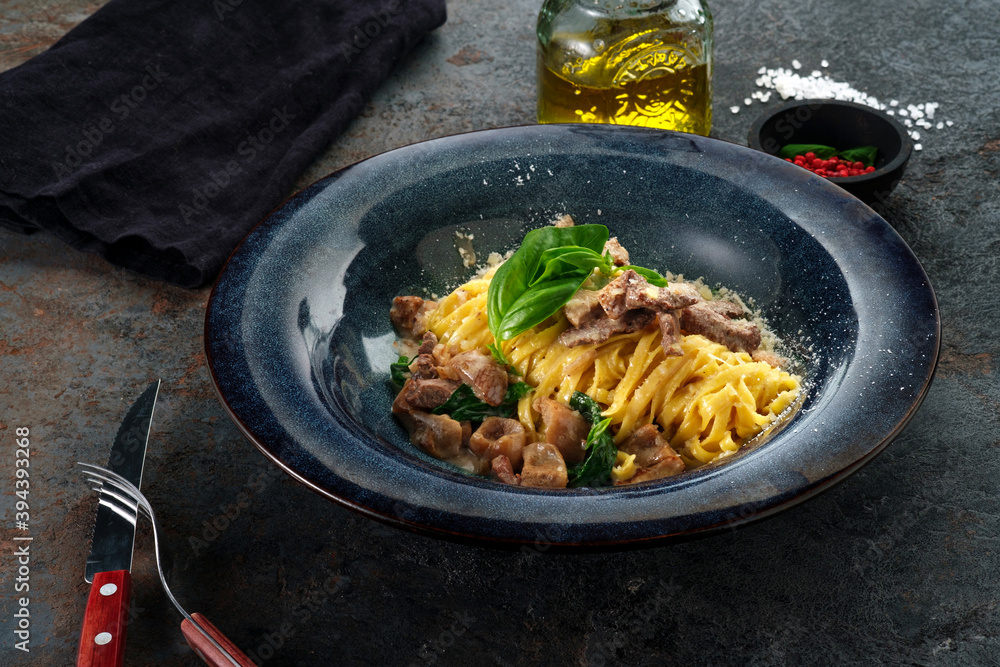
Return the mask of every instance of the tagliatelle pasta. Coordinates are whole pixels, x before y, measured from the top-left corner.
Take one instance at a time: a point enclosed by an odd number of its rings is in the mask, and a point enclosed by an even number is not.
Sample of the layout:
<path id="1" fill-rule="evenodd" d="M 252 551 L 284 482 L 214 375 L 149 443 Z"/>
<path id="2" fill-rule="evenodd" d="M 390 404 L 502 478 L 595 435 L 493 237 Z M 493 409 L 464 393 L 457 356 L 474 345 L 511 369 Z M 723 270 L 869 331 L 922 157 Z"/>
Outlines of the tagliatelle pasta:
<path id="1" fill-rule="evenodd" d="M 535 389 L 517 403 L 517 417 L 531 440 L 539 424 L 538 399 L 549 397 L 566 404 L 575 390 L 585 393 L 605 408 L 602 415 L 610 420 L 616 446 L 626 441 L 639 427 L 655 423 L 688 468 L 697 467 L 736 452 L 747 440 L 759 434 L 795 403 L 801 389 L 799 377 L 763 361 L 755 361 L 747 352 L 735 352 L 698 334 L 679 336 L 680 356 L 666 356 L 659 331 L 647 329 L 614 335 L 602 342 L 565 347 L 558 339 L 571 326 L 561 312 L 536 327 L 500 344 L 515 370 Z M 452 354 L 485 348 L 494 342 L 487 319 L 487 296 L 491 274 L 464 284 L 439 301 L 436 308 L 428 314 L 427 327 Z"/>

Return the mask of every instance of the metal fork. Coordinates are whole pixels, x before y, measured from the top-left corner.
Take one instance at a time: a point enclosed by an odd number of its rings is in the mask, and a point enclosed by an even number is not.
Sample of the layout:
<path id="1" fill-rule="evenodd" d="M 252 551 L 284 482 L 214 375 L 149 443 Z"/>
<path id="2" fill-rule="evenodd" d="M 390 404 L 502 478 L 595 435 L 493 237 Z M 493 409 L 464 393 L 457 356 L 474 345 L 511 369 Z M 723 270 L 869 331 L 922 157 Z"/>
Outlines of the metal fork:
<path id="1" fill-rule="evenodd" d="M 95 488 L 100 494 L 102 504 L 134 524 L 137 520 L 139 510 L 148 517 L 153 528 L 156 566 L 161 583 L 167 596 L 185 620 L 181 624 L 182 632 L 191 648 L 205 663 L 214 667 L 255 667 L 254 663 L 203 616 L 197 613 L 191 615 L 181 606 L 172 593 L 167 582 L 161 557 L 160 528 L 151 505 L 144 495 L 132 483 L 113 472 L 99 466 L 78 462 L 84 469 L 84 474 L 89 482 L 96 484 Z"/>

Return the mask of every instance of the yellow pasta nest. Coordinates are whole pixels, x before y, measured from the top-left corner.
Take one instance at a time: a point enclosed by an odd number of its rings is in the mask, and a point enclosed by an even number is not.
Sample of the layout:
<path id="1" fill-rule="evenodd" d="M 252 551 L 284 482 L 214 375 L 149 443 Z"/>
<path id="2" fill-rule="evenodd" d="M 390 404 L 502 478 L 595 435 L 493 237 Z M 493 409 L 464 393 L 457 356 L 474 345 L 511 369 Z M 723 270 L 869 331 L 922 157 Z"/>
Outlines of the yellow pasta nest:
<path id="1" fill-rule="evenodd" d="M 800 391 L 799 377 L 763 362 L 755 362 L 748 353 L 735 352 L 700 335 L 681 336 L 682 357 L 664 356 L 659 330 L 613 335 L 608 341 L 568 348 L 559 343 L 559 335 L 570 326 L 561 314 L 501 345 L 505 353 L 524 380 L 536 388 L 518 403 L 518 418 L 533 439 L 540 415 L 532 406 L 539 397 L 551 397 L 567 404 L 573 391 L 580 390 L 605 407 L 603 415 L 610 418 L 616 444 L 622 443 L 636 428 L 655 422 L 689 469 L 700 466 L 737 451 L 744 442 L 760 433 L 794 402 Z M 487 320 L 489 276 L 467 282 L 440 301 L 428 318 L 428 327 L 451 352 L 484 349 L 494 342 Z M 626 465 L 619 474 L 624 479 L 631 478 Z"/>

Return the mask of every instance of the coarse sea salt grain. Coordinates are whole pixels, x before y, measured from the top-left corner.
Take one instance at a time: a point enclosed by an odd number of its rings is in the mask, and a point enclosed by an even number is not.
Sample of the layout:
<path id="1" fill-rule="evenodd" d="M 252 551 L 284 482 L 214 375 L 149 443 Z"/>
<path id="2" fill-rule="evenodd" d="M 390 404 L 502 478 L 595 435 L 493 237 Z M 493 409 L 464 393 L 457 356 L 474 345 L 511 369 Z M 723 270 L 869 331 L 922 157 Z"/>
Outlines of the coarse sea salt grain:
<path id="1" fill-rule="evenodd" d="M 899 100 L 892 99 L 886 104 L 881 102 L 875 97 L 855 88 L 848 83 L 837 81 L 814 69 L 808 76 L 803 76 L 794 71 L 804 67 L 798 59 L 792 59 L 792 69 L 760 67 L 757 71 L 758 77 L 754 82 L 760 89 L 744 100 L 745 105 L 751 105 L 753 98 L 765 104 L 774 90 L 784 99 L 832 99 L 855 102 L 885 111 L 889 115 L 903 116 L 902 121 L 907 128 L 913 128 L 914 124 L 923 129 L 940 129 L 953 126 L 953 121 L 948 120 L 934 124 L 929 121 L 934 119 L 940 104 L 936 102 L 926 102 L 915 104 L 901 104 Z M 906 130 L 915 141 L 921 138 L 920 132 L 913 129 Z M 829 67 L 829 62 L 824 58 L 819 65 L 824 68 Z M 922 144 L 916 143 L 913 149 L 922 151 Z M 739 106 L 729 108 L 734 113 L 739 113 Z"/>

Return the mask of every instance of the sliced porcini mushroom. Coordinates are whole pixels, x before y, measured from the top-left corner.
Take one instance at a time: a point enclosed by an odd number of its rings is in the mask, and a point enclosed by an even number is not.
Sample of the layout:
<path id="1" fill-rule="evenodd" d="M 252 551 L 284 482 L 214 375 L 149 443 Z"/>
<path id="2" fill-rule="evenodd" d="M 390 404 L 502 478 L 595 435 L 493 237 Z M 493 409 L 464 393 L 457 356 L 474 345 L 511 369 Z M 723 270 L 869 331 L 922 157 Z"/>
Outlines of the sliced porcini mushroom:
<path id="1" fill-rule="evenodd" d="M 477 350 L 471 350 L 459 354 L 451 358 L 449 365 L 456 370 L 464 383 L 469 385 L 477 398 L 492 406 L 497 406 L 502 402 L 507 390 L 507 372 L 488 355 Z"/>
<path id="2" fill-rule="evenodd" d="M 505 456 L 501 454 L 492 460 L 490 465 L 491 479 L 507 484 L 516 485 L 520 485 L 520 477 L 514 473 L 510 460 Z"/>
<path id="3" fill-rule="evenodd" d="M 410 432 L 410 438 L 412 443 L 434 458 L 445 460 L 454 458 L 458 456 L 462 445 L 462 427 L 459 422 L 445 415 L 437 415 L 420 411 L 414 411 L 409 414 L 413 426 Z"/>
<path id="4" fill-rule="evenodd" d="M 635 483 L 647 481 L 651 481 L 671 477 L 683 472 L 684 468 L 682 461 L 678 467 L 676 462 L 664 460 L 646 468 L 639 469 L 627 483 Z"/>
<path id="5" fill-rule="evenodd" d="M 527 445 L 524 450 L 524 459 L 521 474 L 521 486 L 545 488 L 566 488 L 568 481 L 568 474 L 566 464 L 558 448 L 551 444 L 543 442 L 535 442 Z"/>
<path id="6" fill-rule="evenodd" d="M 518 420 L 492 416 L 485 419 L 482 424 L 471 436 L 469 440 L 469 449 L 475 454 L 484 460 L 491 461 L 499 456 L 503 456 L 507 458 L 513 470 L 517 470 L 521 467 L 526 439 L 526 434 L 523 426 Z"/>
<path id="7" fill-rule="evenodd" d="M 401 390 L 392 404 L 392 412 L 409 433 L 411 442 L 433 457 L 440 459 L 454 458 L 459 452 L 463 443 L 463 427 L 459 422 L 445 415 L 436 415 L 417 409 L 407 401 L 406 392 Z"/>
<path id="8" fill-rule="evenodd" d="M 683 472 L 685 468 L 682 460 L 660 433 L 655 424 L 647 424 L 637 429 L 619 446 L 619 450 L 627 454 L 632 454 L 636 455 L 635 464 L 639 469 L 633 477 L 625 483 L 631 483 L 654 480 L 672 476 Z"/>
<path id="9" fill-rule="evenodd" d="M 410 378 L 405 383 L 400 393 L 404 396 L 407 403 L 411 408 L 429 410 L 444 404 L 461 383 L 456 381 L 437 378 L 423 379 Z"/>
<path id="10" fill-rule="evenodd" d="M 536 407 L 541 414 L 542 420 L 541 432 L 546 443 L 554 445 L 559 451 L 565 461 L 572 464 L 582 462 L 585 457 L 584 445 L 591 427 L 590 423 L 578 412 L 559 402 L 548 398 L 539 399 Z"/>

